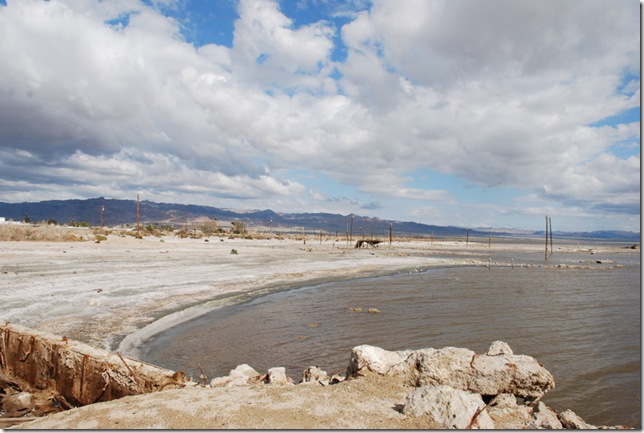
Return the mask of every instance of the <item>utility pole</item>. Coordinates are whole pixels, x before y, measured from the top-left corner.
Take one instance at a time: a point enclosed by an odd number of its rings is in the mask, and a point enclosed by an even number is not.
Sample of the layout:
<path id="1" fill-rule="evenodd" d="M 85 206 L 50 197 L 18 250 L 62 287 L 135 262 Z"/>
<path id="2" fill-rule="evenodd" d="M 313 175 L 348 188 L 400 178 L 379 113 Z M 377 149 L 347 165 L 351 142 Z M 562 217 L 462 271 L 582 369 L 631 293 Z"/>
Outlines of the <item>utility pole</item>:
<path id="1" fill-rule="evenodd" d="M 137 199 L 136 214 L 137 234 L 136 238 L 141 238 L 140 233 L 140 204 L 139 195 L 137 192 Z"/>
<path id="2" fill-rule="evenodd" d="M 545 233 L 545 260 L 547 263 L 548 255 L 548 217 L 546 214 L 545 219 L 546 226 Z"/>
<path id="3" fill-rule="evenodd" d="M 553 244 L 552 237 L 553 236 L 552 231 L 551 219 L 549 216 L 548 218 L 549 224 L 550 242 L 550 255 L 554 254 L 553 253 L 553 247 L 552 242 Z"/>

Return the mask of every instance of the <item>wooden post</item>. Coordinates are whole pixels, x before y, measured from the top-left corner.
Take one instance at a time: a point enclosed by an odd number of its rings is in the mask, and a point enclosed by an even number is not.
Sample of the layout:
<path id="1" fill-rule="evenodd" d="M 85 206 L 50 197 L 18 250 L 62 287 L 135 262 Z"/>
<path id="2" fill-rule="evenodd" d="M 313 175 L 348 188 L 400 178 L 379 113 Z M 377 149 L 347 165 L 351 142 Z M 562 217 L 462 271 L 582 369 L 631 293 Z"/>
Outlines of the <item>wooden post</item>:
<path id="1" fill-rule="evenodd" d="M 490 250 L 491 248 L 491 232 L 489 232 L 488 247 Z"/>
<path id="2" fill-rule="evenodd" d="M 554 254 L 553 253 L 552 238 L 552 230 L 551 219 L 552 218 L 548 217 L 549 224 L 550 242 L 550 255 Z"/>
<path id="3" fill-rule="evenodd" d="M 470 245 L 469 244 L 469 229 L 467 229 L 466 234 L 466 246 Z"/>
<path id="4" fill-rule="evenodd" d="M 545 219 L 546 224 L 545 235 L 545 261 L 547 261 L 548 257 L 548 217 L 546 214 Z"/>
<path id="5" fill-rule="evenodd" d="M 349 222 L 347 219 L 347 224 L 345 236 L 346 240 L 347 248 L 349 247 Z"/>
<path id="6" fill-rule="evenodd" d="M 390 223 L 389 226 L 389 246 L 391 249 L 392 239 L 392 223 Z"/>
<path id="7" fill-rule="evenodd" d="M 140 204 L 139 195 L 137 192 L 137 201 L 136 212 L 137 232 L 137 238 L 140 238 Z"/>

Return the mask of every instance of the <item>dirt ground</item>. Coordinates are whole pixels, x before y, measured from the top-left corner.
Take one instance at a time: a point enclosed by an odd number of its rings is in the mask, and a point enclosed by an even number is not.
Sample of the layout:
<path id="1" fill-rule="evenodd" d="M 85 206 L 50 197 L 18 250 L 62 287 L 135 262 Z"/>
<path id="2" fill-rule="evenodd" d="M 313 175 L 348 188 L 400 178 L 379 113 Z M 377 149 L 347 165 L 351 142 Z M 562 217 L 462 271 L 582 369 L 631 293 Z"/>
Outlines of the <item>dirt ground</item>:
<path id="1" fill-rule="evenodd" d="M 427 423 L 422 418 L 406 417 L 400 411 L 407 395 L 414 389 L 405 385 L 398 379 L 369 374 L 359 378 L 325 386 L 316 384 L 283 385 L 257 384 L 237 387 L 215 388 L 186 388 L 128 397 L 108 402 L 95 404 L 52 415 L 13 427 L 17 429 L 427 429 Z"/>

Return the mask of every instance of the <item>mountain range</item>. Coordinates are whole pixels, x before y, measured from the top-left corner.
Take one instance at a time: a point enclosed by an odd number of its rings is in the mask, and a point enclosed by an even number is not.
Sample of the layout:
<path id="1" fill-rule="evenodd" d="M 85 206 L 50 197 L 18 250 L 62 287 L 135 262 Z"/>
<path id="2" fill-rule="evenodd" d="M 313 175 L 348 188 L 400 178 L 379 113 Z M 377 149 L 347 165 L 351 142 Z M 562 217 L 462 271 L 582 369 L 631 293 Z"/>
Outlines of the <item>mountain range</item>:
<path id="1" fill-rule="evenodd" d="M 215 219 L 225 225 L 233 221 L 241 221 L 250 229 L 257 228 L 295 232 L 304 230 L 343 234 L 350 231 L 355 235 L 387 237 L 390 225 L 397 235 L 420 236 L 487 236 L 491 232 L 498 236 L 544 236 L 544 230 L 536 231 L 509 229 L 473 229 L 451 226 L 430 225 L 412 222 L 385 220 L 374 217 L 325 213 L 280 213 L 269 210 L 233 210 L 200 205 L 189 205 L 140 201 L 139 206 L 139 216 L 141 224 L 164 224 L 182 227 L 188 223 Z M 55 200 L 36 202 L 8 203 L 0 202 L 0 218 L 4 217 L 7 221 L 54 221 L 60 224 L 84 222 L 96 226 L 102 223 L 107 226 L 130 225 L 137 224 L 137 200 L 109 199 L 99 197 L 83 200 Z M 640 233 L 608 230 L 589 232 L 552 232 L 556 236 L 607 239 L 640 240 Z"/>

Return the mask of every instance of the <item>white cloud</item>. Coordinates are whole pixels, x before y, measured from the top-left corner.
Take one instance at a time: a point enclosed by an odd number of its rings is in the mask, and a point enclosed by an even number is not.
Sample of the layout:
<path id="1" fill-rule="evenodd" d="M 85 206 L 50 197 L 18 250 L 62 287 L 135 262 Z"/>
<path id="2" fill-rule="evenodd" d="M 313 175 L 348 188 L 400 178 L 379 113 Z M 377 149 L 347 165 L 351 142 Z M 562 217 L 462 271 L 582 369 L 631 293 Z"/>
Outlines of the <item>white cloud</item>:
<path id="1" fill-rule="evenodd" d="M 301 27 L 281 12 L 276 1 L 241 0 L 232 48 L 210 44 L 197 48 L 181 39 L 182 23 L 163 14 L 177 5 L 124 0 L 106 2 L 22 0 L 0 8 L 0 198 L 35 197 L 38 190 L 49 199 L 56 186 L 88 195 L 106 184 L 117 197 L 136 187 L 163 201 L 182 197 L 200 203 L 218 197 L 229 203 L 242 198 L 250 207 L 305 206 L 312 199 L 323 202 L 326 196 L 278 174 L 293 169 L 318 171 L 365 198 L 334 203 L 339 212 L 355 211 L 364 203 L 406 199 L 453 205 L 453 192 L 409 180 L 408 173 L 422 168 L 457 176 L 482 187 L 512 187 L 567 206 L 631 212 L 639 205 L 639 156 L 617 158 L 612 148 L 616 143 L 639 140 L 639 124 L 593 127 L 592 123 L 639 105 L 639 5 L 605 0 L 535 1 L 490 0 L 374 2 L 371 9 L 337 10 L 351 21 L 339 29 L 324 19 Z M 346 61 L 330 60 L 339 36 L 347 47 Z M 337 81 L 330 77 L 335 67 L 343 76 Z"/>

